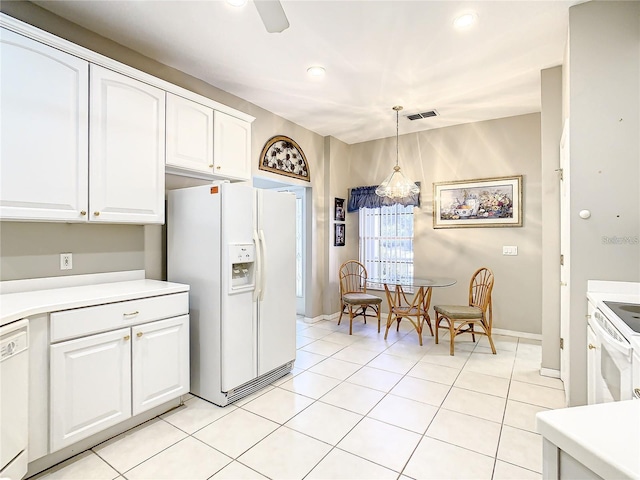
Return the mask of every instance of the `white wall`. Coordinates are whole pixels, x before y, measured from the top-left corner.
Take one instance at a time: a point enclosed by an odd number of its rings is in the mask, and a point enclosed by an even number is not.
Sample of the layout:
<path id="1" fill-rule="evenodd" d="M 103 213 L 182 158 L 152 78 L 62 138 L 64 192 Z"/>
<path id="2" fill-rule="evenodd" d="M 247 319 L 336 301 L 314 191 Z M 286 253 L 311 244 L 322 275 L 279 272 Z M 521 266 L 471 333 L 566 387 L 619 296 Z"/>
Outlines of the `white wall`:
<path id="1" fill-rule="evenodd" d="M 541 334 L 542 272 L 542 203 L 541 180 L 540 114 L 525 115 L 450 127 L 399 136 L 400 165 L 407 178 L 422 182 L 421 207 L 414 210 L 414 262 L 416 275 L 455 277 L 459 282 L 454 286 L 433 291 L 432 304 L 467 301 L 469 278 L 478 267 L 489 266 L 496 276 L 494 291 L 494 328 L 537 334 Z M 523 174 L 523 227 L 434 229 L 432 219 L 433 183 L 438 182 L 496 177 Z M 349 179 L 351 187 L 377 184 L 389 174 L 395 163 L 395 137 L 352 145 L 350 149 Z M 502 256 L 502 245 L 514 245 L 518 247 L 518 256 Z M 357 230 L 348 230 L 347 244 L 357 242 Z M 347 222 L 356 224 L 357 215 L 347 215 Z"/>
<path id="2" fill-rule="evenodd" d="M 570 10 L 568 91 L 569 105 L 564 117 L 570 117 L 570 136 L 571 204 L 568 221 L 571 229 L 570 306 L 570 405 L 586 404 L 586 288 L 588 279 L 630 281 L 640 281 L 640 143 L 640 2 L 595 1 L 574 6 Z M 629 243 L 605 243 L 603 238 L 629 238 Z M 591 210 L 591 218 L 584 220 L 577 215 L 583 209 Z"/>

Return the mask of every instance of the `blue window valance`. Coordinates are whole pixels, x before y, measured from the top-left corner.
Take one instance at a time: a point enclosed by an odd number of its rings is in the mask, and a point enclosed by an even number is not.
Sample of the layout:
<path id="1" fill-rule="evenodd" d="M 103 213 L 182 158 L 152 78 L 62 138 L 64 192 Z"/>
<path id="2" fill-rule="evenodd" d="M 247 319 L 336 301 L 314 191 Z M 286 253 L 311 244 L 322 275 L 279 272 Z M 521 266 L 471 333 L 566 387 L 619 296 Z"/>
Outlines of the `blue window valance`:
<path id="1" fill-rule="evenodd" d="M 378 208 L 382 206 L 388 206 L 396 204 L 401 204 L 406 206 L 411 205 L 418 207 L 420 207 L 420 193 L 399 199 L 393 199 L 376 195 L 375 191 L 378 186 L 364 186 L 362 187 L 355 187 L 350 189 L 347 207 L 347 212 L 353 212 L 358 210 L 361 208 Z M 415 183 L 420 187 L 420 182 Z"/>

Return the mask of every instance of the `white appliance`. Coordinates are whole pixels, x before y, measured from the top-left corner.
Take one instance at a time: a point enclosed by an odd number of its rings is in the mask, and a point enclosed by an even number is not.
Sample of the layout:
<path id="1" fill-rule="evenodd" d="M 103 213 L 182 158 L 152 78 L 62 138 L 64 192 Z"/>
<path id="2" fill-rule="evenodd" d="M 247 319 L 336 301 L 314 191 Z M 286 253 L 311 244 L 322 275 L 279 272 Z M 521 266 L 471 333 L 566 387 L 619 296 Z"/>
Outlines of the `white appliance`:
<path id="1" fill-rule="evenodd" d="M 640 344 L 640 307 L 637 303 L 601 300 L 596 303 L 596 307 L 588 317 L 588 347 L 589 351 L 588 380 L 588 404 L 627 400 L 640 397 L 640 362 L 638 358 L 640 351 L 636 351 L 634 356 L 634 344 Z"/>
<path id="2" fill-rule="evenodd" d="M 632 382 L 633 390 L 633 398 L 640 401 L 640 336 L 635 340 L 633 359 L 633 367 L 632 365 L 633 372 L 633 378 Z"/>
<path id="3" fill-rule="evenodd" d="M 169 280 L 190 284 L 191 380 L 191 393 L 221 406 L 226 405 L 256 391 L 289 372 L 293 367 L 296 351 L 295 328 L 295 217 L 295 196 L 287 193 L 256 189 L 248 185 L 220 182 L 209 185 L 170 191 L 168 197 L 167 242 L 167 271 Z"/>
<path id="4" fill-rule="evenodd" d="M 28 416 L 28 354 L 29 341 L 28 336 L 28 320 L 20 320 L 0 327 L 0 475 L 0 479 L 19 480 L 27 474 Z"/>

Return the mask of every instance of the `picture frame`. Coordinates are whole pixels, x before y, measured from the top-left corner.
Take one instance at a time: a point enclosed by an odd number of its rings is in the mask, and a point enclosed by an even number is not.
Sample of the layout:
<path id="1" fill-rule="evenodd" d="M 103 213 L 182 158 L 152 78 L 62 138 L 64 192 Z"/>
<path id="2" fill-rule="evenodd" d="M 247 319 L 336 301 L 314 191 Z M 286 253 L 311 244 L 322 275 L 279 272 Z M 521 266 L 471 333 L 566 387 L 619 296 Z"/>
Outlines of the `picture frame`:
<path id="1" fill-rule="evenodd" d="M 341 223 L 335 223 L 334 226 L 334 246 L 345 246 L 345 224 Z"/>
<path id="2" fill-rule="evenodd" d="M 310 172 L 306 157 L 300 146 L 292 139 L 283 135 L 276 135 L 268 140 L 265 144 L 260 155 L 258 169 L 306 181 L 310 181 Z"/>
<path id="3" fill-rule="evenodd" d="M 344 205 L 345 199 L 336 197 L 334 200 L 334 220 L 337 221 L 345 221 L 345 209 Z"/>
<path id="4" fill-rule="evenodd" d="M 519 227 L 523 225 L 522 185 L 523 175 L 488 178 L 458 181 L 440 182 L 433 184 L 433 228 L 496 227 Z"/>

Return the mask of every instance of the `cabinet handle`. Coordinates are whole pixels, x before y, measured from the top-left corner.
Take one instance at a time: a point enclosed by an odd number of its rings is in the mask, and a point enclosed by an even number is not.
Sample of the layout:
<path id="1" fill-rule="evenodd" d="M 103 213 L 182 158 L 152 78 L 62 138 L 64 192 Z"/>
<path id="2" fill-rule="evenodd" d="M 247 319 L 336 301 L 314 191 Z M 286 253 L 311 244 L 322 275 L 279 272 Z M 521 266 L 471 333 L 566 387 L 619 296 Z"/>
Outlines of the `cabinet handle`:
<path id="1" fill-rule="evenodd" d="M 129 334 L 128 336 L 127 334 L 124 338 L 125 341 L 128 341 L 130 338 Z"/>
<path id="2" fill-rule="evenodd" d="M 80 213 L 81 216 L 86 216 L 87 212 L 84 210 L 83 209 Z"/>
<path id="3" fill-rule="evenodd" d="M 214 166 L 214 164 L 210 164 L 209 167 L 209 168 L 213 168 Z"/>
<path id="4" fill-rule="evenodd" d="M 125 317 L 130 317 L 135 316 L 139 314 L 139 311 L 133 311 L 135 312 L 125 313 L 122 315 Z"/>
<path id="5" fill-rule="evenodd" d="M 222 166 L 218 166 L 215 168 L 219 170 L 221 167 Z"/>
<path id="6" fill-rule="evenodd" d="M 98 211 L 96 211 L 92 214 L 95 216 L 99 216 L 100 214 L 100 212 Z"/>
<path id="7" fill-rule="evenodd" d="M 143 336 L 143 332 L 137 332 L 136 336 L 139 338 Z"/>
<path id="8" fill-rule="evenodd" d="M 596 347 L 592 344 L 588 344 L 588 348 L 591 349 L 596 349 Z"/>
<path id="9" fill-rule="evenodd" d="M 640 388 L 635 388 L 634 390 L 634 394 L 635 398 L 640 399 Z"/>

